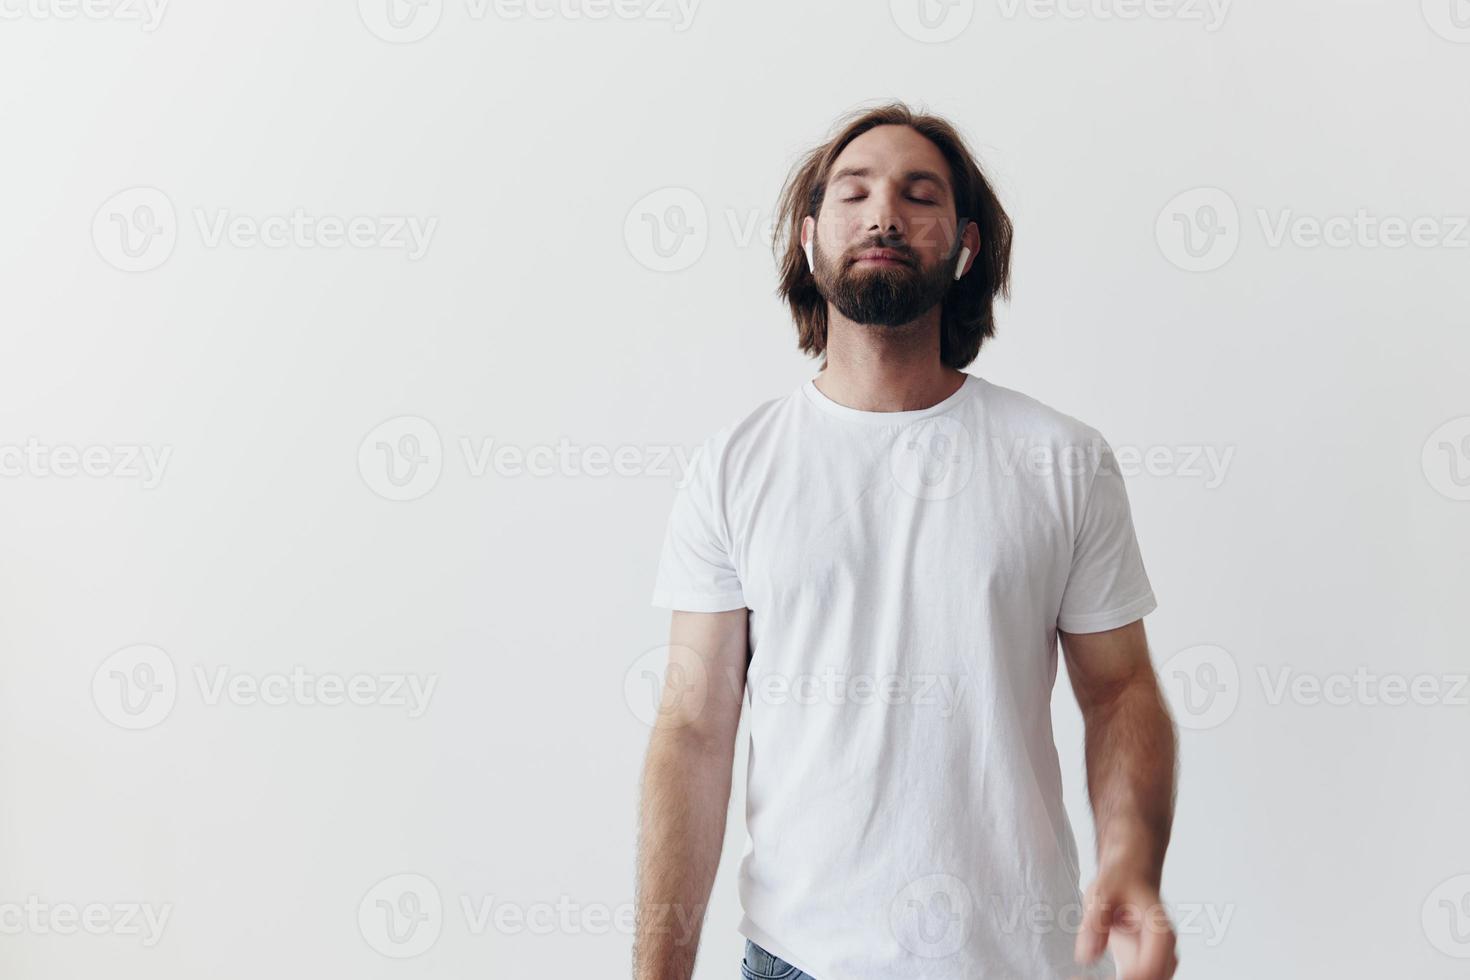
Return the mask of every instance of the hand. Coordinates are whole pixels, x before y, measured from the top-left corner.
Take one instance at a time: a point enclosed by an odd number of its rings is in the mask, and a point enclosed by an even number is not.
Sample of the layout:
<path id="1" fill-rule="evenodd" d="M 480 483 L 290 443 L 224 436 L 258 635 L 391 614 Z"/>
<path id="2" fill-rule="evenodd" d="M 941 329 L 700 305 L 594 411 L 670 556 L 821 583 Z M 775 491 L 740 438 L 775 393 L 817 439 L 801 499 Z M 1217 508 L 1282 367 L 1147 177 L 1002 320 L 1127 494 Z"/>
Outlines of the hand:
<path id="1" fill-rule="evenodd" d="M 1075 959 L 1080 964 L 1091 964 L 1099 958 L 1111 939 L 1118 970 L 1118 980 L 1170 980 L 1177 970 L 1176 937 L 1157 889 L 1143 877 L 1129 870 L 1103 868 L 1089 888 L 1085 900 L 1085 912 L 1075 949 Z"/>

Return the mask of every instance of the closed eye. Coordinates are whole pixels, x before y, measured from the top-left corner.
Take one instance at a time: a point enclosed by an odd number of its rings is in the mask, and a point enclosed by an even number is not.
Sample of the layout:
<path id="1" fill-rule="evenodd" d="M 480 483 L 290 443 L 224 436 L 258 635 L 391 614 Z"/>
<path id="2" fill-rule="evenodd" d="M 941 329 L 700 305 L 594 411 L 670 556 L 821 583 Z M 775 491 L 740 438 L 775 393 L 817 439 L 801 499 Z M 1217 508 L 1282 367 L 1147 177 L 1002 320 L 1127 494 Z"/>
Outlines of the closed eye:
<path id="1" fill-rule="evenodd" d="M 929 205 L 935 205 L 937 202 L 931 200 L 909 195 L 909 199 L 918 203 Z M 842 198 L 842 202 L 853 202 L 863 199 L 864 195 L 856 195 L 850 197 Z"/>

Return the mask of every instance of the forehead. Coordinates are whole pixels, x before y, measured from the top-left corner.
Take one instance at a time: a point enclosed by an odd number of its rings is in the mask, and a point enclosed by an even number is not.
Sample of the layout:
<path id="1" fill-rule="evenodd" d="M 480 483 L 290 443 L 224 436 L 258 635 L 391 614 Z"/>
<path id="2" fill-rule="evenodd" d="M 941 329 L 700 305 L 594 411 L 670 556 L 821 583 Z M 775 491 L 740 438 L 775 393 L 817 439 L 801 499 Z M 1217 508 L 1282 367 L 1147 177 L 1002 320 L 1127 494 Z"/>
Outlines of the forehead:
<path id="1" fill-rule="evenodd" d="M 917 175 L 930 175 L 947 190 L 950 186 L 950 170 L 945 157 L 931 141 L 907 126 L 881 125 L 867 131 L 852 140 L 840 153 L 832 165 L 828 182 L 852 176 L 855 171 L 861 172 L 868 178 L 887 178 L 900 179 Z"/>

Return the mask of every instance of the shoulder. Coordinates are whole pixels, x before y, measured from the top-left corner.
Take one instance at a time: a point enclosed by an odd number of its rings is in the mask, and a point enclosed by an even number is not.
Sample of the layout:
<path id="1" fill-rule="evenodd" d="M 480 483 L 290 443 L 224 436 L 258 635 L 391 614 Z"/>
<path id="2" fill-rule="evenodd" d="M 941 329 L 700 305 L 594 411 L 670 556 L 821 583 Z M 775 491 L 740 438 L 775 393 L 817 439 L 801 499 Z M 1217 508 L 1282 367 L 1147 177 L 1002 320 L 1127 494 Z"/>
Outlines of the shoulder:
<path id="1" fill-rule="evenodd" d="M 1113 454 L 1112 446 L 1098 428 L 1033 396 L 982 379 L 980 423 L 987 449 L 1013 460 L 1022 460 L 1044 475 L 1064 474 L 1086 483 L 1110 464 Z"/>
<path id="2" fill-rule="evenodd" d="M 796 392 L 765 400 L 728 418 L 726 422 L 705 436 L 699 448 L 722 454 L 742 451 L 762 443 L 763 439 L 788 419 Z"/>
<path id="3" fill-rule="evenodd" d="M 1036 440 L 1050 443 L 1082 445 L 1103 441 L 1102 434 L 1096 427 L 1035 397 L 1018 390 L 980 379 L 983 417 L 995 426 Z"/>
<path id="4" fill-rule="evenodd" d="M 789 417 L 795 392 L 765 400 L 728 418 L 726 422 L 704 436 L 693 450 L 695 457 L 703 460 L 717 473 L 727 468 L 732 460 L 747 458 L 753 451 L 770 445 L 774 440 L 769 437 L 775 434 Z"/>

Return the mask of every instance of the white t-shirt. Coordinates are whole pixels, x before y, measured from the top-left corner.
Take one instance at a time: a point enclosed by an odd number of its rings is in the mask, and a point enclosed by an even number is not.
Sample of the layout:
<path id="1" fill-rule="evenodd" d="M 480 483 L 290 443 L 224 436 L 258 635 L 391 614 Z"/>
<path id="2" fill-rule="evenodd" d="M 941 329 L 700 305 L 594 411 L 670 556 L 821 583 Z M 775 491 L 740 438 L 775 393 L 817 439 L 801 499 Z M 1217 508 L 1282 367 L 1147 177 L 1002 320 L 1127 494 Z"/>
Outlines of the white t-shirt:
<path id="1" fill-rule="evenodd" d="M 691 611 L 750 610 L 746 705 L 750 742 L 746 817 L 749 838 L 740 869 L 741 933 L 818 980 L 1112 977 L 1108 955 L 1089 972 L 1072 963 L 1081 907 L 1076 843 L 1066 814 L 1049 707 L 1057 669 L 1057 631 L 1098 632 L 1131 623 L 1156 608 L 1112 449 L 1097 430 L 1021 393 L 970 375 L 956 392 L 927 410 L 871 413 L 839 405 L 808 380 L 788 396 L 766 402 L 705 440 L 673 505 L 657 573 L 653 605 Z"/>

